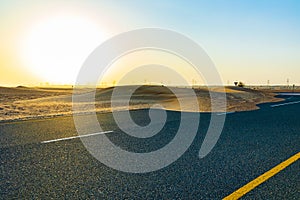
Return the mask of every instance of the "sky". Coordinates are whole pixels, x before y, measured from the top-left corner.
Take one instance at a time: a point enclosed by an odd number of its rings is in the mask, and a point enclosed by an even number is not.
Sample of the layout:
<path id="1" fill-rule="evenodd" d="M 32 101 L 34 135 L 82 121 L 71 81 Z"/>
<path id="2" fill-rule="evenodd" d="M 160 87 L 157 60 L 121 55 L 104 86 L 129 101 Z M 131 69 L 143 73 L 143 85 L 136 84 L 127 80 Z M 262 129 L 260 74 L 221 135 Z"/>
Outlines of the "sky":
<path id="1" fill-rule="evenodd" d="M 184 1 L 174 0 L 136 0 L 84 1 L 44 1 L 28 0 L 12 1 L 0 1 L 0 85 L 10 86 L 23 85 L 58 84 L 73 84 L 78 72 L 84 61 L 93 50 L 103 42 L 120 33 L 141 28 L 153 27 L 172 30 L 188 36 L 202 47 L 213 61 L 225 85 L 237 80 L 250 84 L 281 84 L 286 85 L 288 78 L 290 84 L 300 84 L 300 1 L 282 0 L 255 0 L 251 1 L 235 0 L 209 0 L 205 1 L 197 0 Z M 106 82 L 112 82 L 120 78 L 116 72 L 126 74 L 128 69 L 123 63 L 121 69 L 115 66 L 115 72 L 108 76 Z M 181 73 L 180 65 L 175 69 Z M 133 79 L 141 76 L 129 76 Z"/>

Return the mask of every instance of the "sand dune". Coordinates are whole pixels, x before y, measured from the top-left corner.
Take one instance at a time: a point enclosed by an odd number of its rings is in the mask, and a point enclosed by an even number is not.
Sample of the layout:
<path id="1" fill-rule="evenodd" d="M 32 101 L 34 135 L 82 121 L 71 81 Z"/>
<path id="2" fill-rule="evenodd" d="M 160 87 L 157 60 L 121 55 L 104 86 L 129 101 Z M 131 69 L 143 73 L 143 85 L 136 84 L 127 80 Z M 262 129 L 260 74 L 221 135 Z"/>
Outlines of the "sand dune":
<path id="1" fill-rule="evenodd" d="M 211 112 L 211 105 L 210 96 L 208 91 L 209 89 L 218 103 L 218 95 L 221 95 L 223 91 L 220 87 L 214 87 L 210 88 L 204 87 L 194 88 L 198 101 L 199 107 L 193 103 L 189 103 L 191 98 L 188 94 L 189 89 L 181 88 L 173 88 L 179 96 L 185 100 L 184 108 L 180 107 L 178 100 L 174 94 L 166 87 L 158 86 L 142 86 L 134 92 L 132 96 L 127 95 L 133 92 L 133 86 L 121 86 L 122 95 L 115 97 L 115 106 L 111 107 L 111 96 L 114 88 L 97 89 L 95 97 L 95 104 L 96 112 L 111 112 L 112 110 L 123 110 L 128 108 L 123 105 L 124 99 L 130 98 L 130 105 L 129 109 L 137 109 L 148 108 L 156 104 L 160 104 L 164 109 L 169 110 L 193 111 L 207 112 Z M 28 88 L 24 87 L 12 88 L 0 87 L 0 121 L 15 120 L 23 120 L 33 118 L 38 118 L 51 117 L 61 115 L 72 115 L 72 90 L 60 88 Z M 280 101 L 281 99 L 276 98 L 274 93 L 267 91 L 261 91 L 235 87 L 225 87 L 227 103 L 226 108 L 219 108 L 215 111 L 223 112 L 251 110 L 258 109 L 257 104 L 267 102 L 271 102 Z M 79 102 L 81 110 L 78 110 L 77 113 L 87 113 L 95 111 L 89 107 L 90 102 L 86 100 L 85 95 L 89 95 L 89 91 L 80 91 L 81 98 Z"/>

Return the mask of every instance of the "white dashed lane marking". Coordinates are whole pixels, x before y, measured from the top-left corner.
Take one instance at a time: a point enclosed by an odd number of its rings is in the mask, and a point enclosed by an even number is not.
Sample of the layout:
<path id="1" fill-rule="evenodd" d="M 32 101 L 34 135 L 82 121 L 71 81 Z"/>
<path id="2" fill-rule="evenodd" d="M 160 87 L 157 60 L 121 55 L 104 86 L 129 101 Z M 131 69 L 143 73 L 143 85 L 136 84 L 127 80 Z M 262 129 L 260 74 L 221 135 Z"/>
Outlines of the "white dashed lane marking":
<path id="1" fill-rule="evenodd" d="M 223 113 L 219 113 L 216 115 L 223 115 L 232 114 L 236 112 L 225 112 Z"/>
<path id="2" fill-rule="evenodd" d="M 55 142 L 60 141 L 69 140 L 79 138 L 88 137 L 92 136 L 105 134 L 107 133 L 111 133 L 114 131 L 104 131 L 106 132 L 91 133 L 93 134 L 80 135 L 74 136 L 63 138 L 56 139 L 44 141 L 41 142 L 42 144 Z"/>
<path id="3" fill-rule="evenodd" d="M 284 103 L 280 104 L 272 105 L 269 107 L 276 107 L 288 105 L 296 104 L 300 103 L 300 101 L 297 101 L 293 102 Z"/>

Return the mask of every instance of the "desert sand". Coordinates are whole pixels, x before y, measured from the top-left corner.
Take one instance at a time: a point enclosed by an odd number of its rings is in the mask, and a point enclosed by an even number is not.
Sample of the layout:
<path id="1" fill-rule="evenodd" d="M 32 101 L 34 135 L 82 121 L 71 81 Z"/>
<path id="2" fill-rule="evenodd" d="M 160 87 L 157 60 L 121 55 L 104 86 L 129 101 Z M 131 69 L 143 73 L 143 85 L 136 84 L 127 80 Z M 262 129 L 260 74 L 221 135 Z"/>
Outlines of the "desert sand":
<path id="1" fill-rule="evenodd" d="M 20 87 L 14 88 L 0 87 L 0 121 L 23 120 L 37 118 L 43 118 L 66 115 L 72 115 L 72 96 L 73 90 L 65 88 L 36 88 Z M 176 88 L 176 92 L 180 94 L 181 98 L 185 98 L 187 105 L 181 108 L 176 97 L 167 87 L 159 86 L 142 86 L 135 91 L 131 97 L 129 109 L 140 109 L 149 108 L 157 103 L 167 110 L 172 110 L 192 112 L 196 111 L 205 112 L 211 112 L 211 104 L 209 92 L 213 93 L 216 98 L 224 91 L 219 87 L 198 87 L 193 89 L 197 96 L 199 107 L 189 101 L 189 96 L 185 94 L 188 89 L 182 88 Z M 225 87 L 227 104 L 226 108 L 218 108 L 215 112 L 227 112 L 253 110 L 258 109 L 257 104 L 268 102 L 277 102 L 283 100 L 275 97 L 277 94 L 269 90 L 258 90 L 235 87 Z M 121 104 L 125 96 L 118 96 L 116 101 L 120 101 L 120 105 L 118 104 L 112 108 L 111 103 L 111 96 L 114 88 L 97 89 L 95 97 L 95 110 L 89 108 L 90 102 L 85 101 L 84 97 L 89 91 L 84 90 L 77 92 L 81 95 L 83 95 L 83 99 L 80 103 L 82 110 L 77 110 L 76 113 L 103 112 L 111 112 L 112 110 L 123 110 L 129 108 Z M 122 90 L 126 93 L 132 92 L 132 86 L 122 86 Z"/>

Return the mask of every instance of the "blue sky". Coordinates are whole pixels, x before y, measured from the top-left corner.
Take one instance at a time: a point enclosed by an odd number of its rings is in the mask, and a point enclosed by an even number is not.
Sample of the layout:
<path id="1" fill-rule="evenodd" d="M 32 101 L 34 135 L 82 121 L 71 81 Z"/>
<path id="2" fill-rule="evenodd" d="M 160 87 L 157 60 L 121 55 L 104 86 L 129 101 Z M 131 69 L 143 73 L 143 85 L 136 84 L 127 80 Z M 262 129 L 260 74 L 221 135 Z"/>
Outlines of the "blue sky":
<path id="1" fill-rule="evenodd" d="M 224 82 L 237 80 L 241 80 L 249 84 L 266 84 L 268 79 L 273 84 L 285 84 L 288 77 L 291 83 L 300 84 L 300 1 L 255 0 L 251 1 L 234 0 L 226 1 L 217 0 L 207 1 L 151 0 L 112 0 L 108 1 L 0 1 L 0 21 L 2 25 L 0 31 L 9 33 L 13 30 L 23 30 L 26 25 L 31 23 L 32 18 L 37 18 L 45 12 L 58 10 L 65 11 L 75 11 L 81 14 L 88 15 L 96 20 L 104 29 L 108 30 L 107 37 L 129 30 L 147 27 L 156 27 L 170 29 L 184 34 L 191 38 L 201 45 L 212 59 L 219 71 Z M 4 43 L 8 46 L 12 44 L 9 40 Z M 2 77 L 5 71 L 2 63 Z M 15 68 L 21 68 L 21 64 Z M 2 54 L 0 58 L 4 59 Z"/>
<path id="2" fill-rule="evenodd" d="M 175 30 L 185 34 L 189 36 L 200 44 L 204 48 L 214 61 L 223 76 L 224 81 L 236 79 L 240 79 L 253 84 L 265 84 L 269 79 L 271 83 L 284 83 L 288 77 L 295 82 L 300 83 L 300 1 L 234 1 L 152 1 L 149 3 L 144 3 L 147 1 L 131 1 L 127 5 L 124 1 L 122 5 L 127 10 L 133 10 L 129 15 L 133 20 L 137 16 L 145 16 L 134 20 L 136 27 L 150 26 L 159 27 L 163 27 Z"/>

